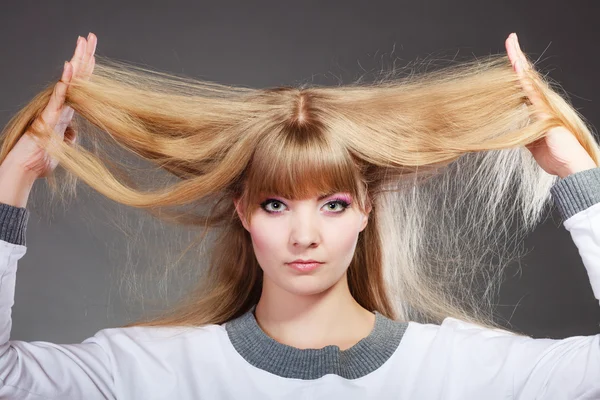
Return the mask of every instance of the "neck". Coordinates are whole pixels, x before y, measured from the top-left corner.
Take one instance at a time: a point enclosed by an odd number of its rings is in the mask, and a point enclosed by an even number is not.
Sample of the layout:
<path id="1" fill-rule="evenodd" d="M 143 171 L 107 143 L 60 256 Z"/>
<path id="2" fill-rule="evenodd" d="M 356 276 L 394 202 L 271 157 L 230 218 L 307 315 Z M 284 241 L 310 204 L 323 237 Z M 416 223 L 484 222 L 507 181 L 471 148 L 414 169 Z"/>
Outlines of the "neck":
<path id="1" fill-rule="evenodd" d="M 263 331 L 278 342 L 301 349 L 312 348 L 322 348 L 329 345 L 335 345 L 344 350 L 352 346 L 365 337 L 372 331 L 375 321 L 375 314 L 359 305 L 349 292 L 346 275 L 339 282 L 324 292 L 312 295 L 300 295 L 285 291 L 266 279 L 264 280 L 261 297 L 256 307 L 255 314 L 256 320 Z"/>

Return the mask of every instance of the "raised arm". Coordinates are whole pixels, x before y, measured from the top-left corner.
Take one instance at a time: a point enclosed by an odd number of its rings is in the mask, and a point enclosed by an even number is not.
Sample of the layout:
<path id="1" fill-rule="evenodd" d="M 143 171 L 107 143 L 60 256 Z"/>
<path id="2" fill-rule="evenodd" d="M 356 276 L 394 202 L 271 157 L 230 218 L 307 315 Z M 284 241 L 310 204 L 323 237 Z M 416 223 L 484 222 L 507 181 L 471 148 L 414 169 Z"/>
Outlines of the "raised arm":
<path id="1" fill-rule="evenodd" d="M 26 253 L 25 235 L 29 212 L 25 207 L 31 188 L 37 178 L 49 174 L 57 165 L 37 144 L 36 138 L 26 132 L 18 141 L 0 165 L 0 399 L 115 399 L 110 355 L 95 336 L 80 344 L 62 345 L 39 341 L 31 343 L 10 339 L 11 325 L 11 309 L 14 302 L 17 263 Z M 93 65 L 93 53 L 96 38 L 92 35 L 88 46 L 86 39 L 80 38 L 71 63 L 66 63 L 61 80 L 55 87 L 53 95 L 41 116 L 42 120 L 51 126 L 59 139 L 73 142 L 75 138 L 72 131 L 66 130 L 73 114 L 73 110 L 63 104 L 70 77 L 81 72 L 80 66 L 87 65 L 89 69 L 85 73 L 89 74 Z"/>
<path id="2" fill-rule="evenodd" d="M 506 398 L 526 400 L 535 399 L 600 399 L 600 334 L 587 336 L 577 336 L 561 339 L 532 338 L 524 335 L 517 335 L 507 331 L 490 329 L 449 317 L 444 322 L 431 345 L 424 350 L 430 354 L 441 355 L 435 365 L 453 365 L 445 371 L 443 382 L 449 398 Z M 558 181 L 552 189 L 553 198 L 564 218 L 564 223 L 578 248 L 589 277 L 596 298 L 600 299 L 600 186 L 600 167 L 576 173 Z M 469 384 L 465 386 L 465 379 L 469 380 Z"/>
<path id="3" fill-rule="evenodd" d="M 600 398 L 600 334 L 592 336 L 579 336 L 558 340 L 521 337 L 499 339 L 497 343 L 506 346 L 507 364 L 514 372 L 514 394 L 516 399 L 595 399 Z M 578 249 L 588 274 L 595 297 L 600 301 L 600 168 L 594 168 L 570 175 L 558 182 L 552 189 L 554 199 L 564 220 L 564 226 L 570 233 Z"/>
<path id="4" fill-rule="evenodd" d="M 570 175 L 558 182 L 552 189 L 552 194 L 564 221 L 564 226 L 570 233 L 573 240 L 577 247 L 588 274 L 594 295 L 600 302 L 600 167 Z"/>
<path id="5" fill-rule="evenodd" d="M 26 209 L 0 203 L 0 399 L 24 400 L 55 399 L 114 399 L 114 385 L 110 358 L 96 338 L 90 338 L 80 344 L 62 345 L 39 341 L 30 343 L 16 340 L 9 340 L 11 328 L 11 308 L 14 302 L 15 280 L 18 261 L 26 254 L 25 235 L 28 213 Z"/>

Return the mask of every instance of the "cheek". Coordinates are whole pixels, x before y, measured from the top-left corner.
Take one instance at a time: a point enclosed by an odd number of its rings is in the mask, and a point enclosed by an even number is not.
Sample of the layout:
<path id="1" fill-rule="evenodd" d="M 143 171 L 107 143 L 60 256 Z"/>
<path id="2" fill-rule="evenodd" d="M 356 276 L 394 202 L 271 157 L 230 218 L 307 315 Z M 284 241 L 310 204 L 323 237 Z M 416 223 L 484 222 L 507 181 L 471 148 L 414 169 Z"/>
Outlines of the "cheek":
<path id="1" fill-rule="evenodd" d="M 267 265 L 270 261 L 279 259 L 278 253 L 286 249 L 287 234 L 284 227 L 279 224 L 274 220 L 269 220 L 258 217 L 254 217 L 249 231 L 251 236 L 255 254 L 257 259 L 261 265 Z"/>
<path id="2" fill-rule="evenodd" d="M 270 218 L 258 215 L 253 218 L 249 231 L 251 236 L 256 258 L 263 268 L 284 262 L 290 257 L 289 238 L 290 230 L 285 219 Z M 331 218 L 324 223 L 321 228 L 321 244 L 322 250 L 318 253 L 332 263 L 349 263 L 352 258 L 358 237 L 362 219 L 355 215 L 338 218 Z"/>
<path id="3" fill-rule="evenodd" d="M 356 218 L 342 218 L 326 226 L 323 231 L 323 240 L 327 248 L 332 261 L 336 260 L 345 264 L 351 261 L 357 241 L 360 227 L 360 225 Z"/>

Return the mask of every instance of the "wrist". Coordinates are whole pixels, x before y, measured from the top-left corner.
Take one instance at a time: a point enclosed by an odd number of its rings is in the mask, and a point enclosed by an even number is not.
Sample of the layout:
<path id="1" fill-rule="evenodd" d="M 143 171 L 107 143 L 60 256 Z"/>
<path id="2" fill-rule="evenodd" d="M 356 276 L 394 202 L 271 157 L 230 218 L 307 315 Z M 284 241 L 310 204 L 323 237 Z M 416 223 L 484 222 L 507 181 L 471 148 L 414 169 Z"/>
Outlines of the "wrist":
<path id="1" fill-rule="evenodd" d="M 8 204 L 12 206 L 25 208 L 30 192 L 37 177 L 32 171 L 27 171 L 21 168 L 14 166 L 9 163 L 4 163 L 0 165 L 0 203 Z"/>
<path id="2" fill-rule="evenodd" d="M 560 178 L 564 178 L 570 175 L 580 172 L 598 167 L 591 157 L 567 165 L 557 174 Z"/>

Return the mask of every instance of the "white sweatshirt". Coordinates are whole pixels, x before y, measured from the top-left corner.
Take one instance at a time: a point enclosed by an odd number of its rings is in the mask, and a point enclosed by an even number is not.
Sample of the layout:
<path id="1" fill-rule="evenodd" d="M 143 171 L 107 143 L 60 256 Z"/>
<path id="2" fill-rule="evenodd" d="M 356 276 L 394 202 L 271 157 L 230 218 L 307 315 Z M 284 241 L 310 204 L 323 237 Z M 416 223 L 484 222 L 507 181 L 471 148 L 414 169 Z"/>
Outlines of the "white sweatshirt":
<path id="1" fill-rule="evenodd" d="M 600 399 L 600 335 L 571 337 L 563 340 L 537 339 L 516 335 L 503 330 L 491 330 L 448 317 L 439 325 L 392 321 L 377 313 L 375 327 L 369 336 L 343 352 L 336 345 L 318 349 L 298 349 L 275 342 L 258 327 L 252 309 L 238 319 L 219 325 L 191 328 L 157 328 L 139 327 L 104 329 L 79 344 L 62 345 L 45 342 L 28 342 L 9 340 L 17 263 L 26 253 L 25 240 L 26 210 L 2 205 L 0 221 L 0 399 L 139 399 L 143 400 L 172 399 L 423 399 Z M 600 300 L 600 202 L 600 168 L 561 181 L 553 193 L 565 217 L 564 224 L 579 250 L 596 298 Z"/>

